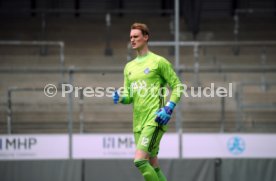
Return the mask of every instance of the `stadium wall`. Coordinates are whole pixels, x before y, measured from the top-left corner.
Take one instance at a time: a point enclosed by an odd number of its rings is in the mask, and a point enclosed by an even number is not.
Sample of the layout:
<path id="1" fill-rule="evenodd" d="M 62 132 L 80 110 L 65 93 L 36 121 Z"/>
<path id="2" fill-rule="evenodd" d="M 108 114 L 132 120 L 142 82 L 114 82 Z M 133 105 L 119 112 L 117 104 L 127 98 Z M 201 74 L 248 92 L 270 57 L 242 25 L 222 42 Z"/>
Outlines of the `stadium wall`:
<path id="1" fill-rule="evenodd" d="M 109 181 L 112 177 L 112 181 L 140 181 L 143 179 L 135 167 L 132 160 L 104 160 L 63 160 L 13 161 L 0 161 L 0 180 L 3 181 L 79 181 Z M 160 165 L 170 181 L 252 181 L 276 181 L 276 159 L 193 159 L 164 159 L 160 161 Z"/>

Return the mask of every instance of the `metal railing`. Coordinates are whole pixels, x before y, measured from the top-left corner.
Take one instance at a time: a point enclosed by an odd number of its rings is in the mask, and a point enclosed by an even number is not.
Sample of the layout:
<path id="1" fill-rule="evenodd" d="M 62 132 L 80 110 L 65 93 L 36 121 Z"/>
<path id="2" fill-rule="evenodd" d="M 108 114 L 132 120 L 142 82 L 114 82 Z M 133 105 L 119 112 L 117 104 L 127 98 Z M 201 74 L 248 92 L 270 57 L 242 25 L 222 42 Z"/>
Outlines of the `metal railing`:
<path id="1" fill-rule="evenodd" d="M 265 66 L 267 57 L 266 47 L 276 47 L 276 41 L 220 41 L 210 41 L 206 42 L 188 41 L 181 41 L 177 42 L 173 41 L 151 41 L 148 46 L 157 47 L 172 47 L 177 44 L 181 47 L 192 47 L 193 49 L 194 64 L 193 68 L 194 74 L 194 84 L 199 86 L 199 72 L 206 72 L 210 71 L 223 72 L 237 72 L 242 71 L 263 72 L 274 71 L 276 67 L 269 66 Z M 229 47 L 231 48 L 236 46 L 253 47 L 262 47 L 261 59 L 262 67 L 258 66 L 224 66 L 220 65 L 219 67 L 208 66 L 202 67 L 200 65 L 200 56 L 199 52 L 200 48 L 221 47 Z M 188 71 L 189 67 L 184 67 L 179 63 L 179 59 L 176 55 L 174 63 L 174 66 L 177 72 L 180 71 Z M 130 52 L 131 47 L 127 44 L 128 52 L 127 58 L 129 61 L 131 56 Z M 270 70 L 268 69 L 273 68 Z"/>
<path id="2" fill-rule="evenodd" d="M 65 64 L 65 60 L 64 49 L 65 45 L 63 41 L 4 41 L 0 40 L 0 45 L 7 46 L 46 46 L 44 45 L 51 46 L 58 46 L 59 48 L 59 62 L 60 66 L 59 70 L 61 74 L 61 83 L 64 82 L 65 79 L 64 74 Z"/>
<path id="3" fill-rule="evenodd" d="M 32 88 L 28 87 L 26 88 L 12 87 L 8 89 L 7 94 L 7 134 L 12 134 L 13 113 L 12 104 L 12 94 L 15 92 L 41 92 L 45 91 L 44 88 Z M 71 159 L 72 157 L 72 144 L 73 124 L 73 94 L 72 92 L 68 94 L 67 101 L 67 127 L 69 138 L 69 155 Z M 68 77 L 69 77 L 67 82 L 72 85 L 73 83 L 72 69 L 71 71 L 70 67 L 67 71 L 68 73 Z M 62 72 L 64 76 L 64 69 L 55 71 L 51 72 L 53 73 L 58 73 Z M 60 87 L 59 89 L 58 87 L 57 91 L 61 91 Z"/>
<path id="4" fill-rule="evenodd" d="M 276 102 L 273 102 L 273 100 L 268 100 L 271 102 L 262 103 L 258 102 L 254 103 L 245 103 L 246 101 L 244 97 L 244 89 L 249 86 L 256 86 L 262 88 L 263 86 L 263 82 L 245 82 L 243 81 L 238 84 L 236 92 L 236 104 L 237 108 L 236 117 L 236 129 L 237 131 L 241 131 L 246 129 L 243 121 L 244 121 L 243 115 L 246 110 L 270 110 L 275 110 L 276 112 Z M 276 86 L 276 82 L 270 81 L 268 82 L 266 82 L 266 86 L 269 87 Z M 263 92 L 266 92 L 268 90 L 263 90 Z M 275 127 L 276 125 L 276 120 L 275 122 Z"/>

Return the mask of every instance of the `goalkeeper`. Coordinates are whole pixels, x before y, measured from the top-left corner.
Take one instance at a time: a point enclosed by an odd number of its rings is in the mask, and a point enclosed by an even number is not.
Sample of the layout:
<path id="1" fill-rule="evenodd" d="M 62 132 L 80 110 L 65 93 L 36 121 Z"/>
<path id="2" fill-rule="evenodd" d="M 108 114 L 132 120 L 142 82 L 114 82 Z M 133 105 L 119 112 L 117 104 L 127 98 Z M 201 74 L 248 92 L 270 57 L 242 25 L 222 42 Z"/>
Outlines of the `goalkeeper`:
<path id="1" fill-rule="evenodd" d="M 133 104 L 133 126 L 136 148 L 134 164 L 142 174 L 145 180 L 146 181 L 166 181 L 167 179 L 159 167 L 158 162 L 158 154 L 160 141 L 167 128 L 167 124 L 170 119 L 177 102 L 180 100 L 180 94 L 182 90 L 181 82 L 174 71 L 170 63 L 164 58 L 149 51 L 148 47 L 149 31 L 146 25 L 141 23 L 135 23 L 131 26 L 130 35 L 130 42 L 132 47 L 137 53 L 137 57 L 126 65 L 124 71 L 124 90 L 121 96 L 116 90 L 113 95 L 113 100 L 115 104 L 119 103 L 126 104 Z M 167 83 L 172 90 L 170 99 L 165 106 L 165 98 L 167 93 L 166 88 Z"/>

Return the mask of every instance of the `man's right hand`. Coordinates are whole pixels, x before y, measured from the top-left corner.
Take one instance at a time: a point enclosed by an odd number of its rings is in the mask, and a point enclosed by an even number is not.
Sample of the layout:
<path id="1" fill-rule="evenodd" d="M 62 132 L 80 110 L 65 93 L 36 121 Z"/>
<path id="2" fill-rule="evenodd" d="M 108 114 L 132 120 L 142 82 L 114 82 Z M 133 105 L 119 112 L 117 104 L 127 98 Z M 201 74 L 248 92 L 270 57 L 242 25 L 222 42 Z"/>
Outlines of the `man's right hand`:
<path id="1" fill-rule="evenodd" d="M 113 93 L 113 98 L 114 104 L 118 104 L 120 97 L 116 89 Z"/>

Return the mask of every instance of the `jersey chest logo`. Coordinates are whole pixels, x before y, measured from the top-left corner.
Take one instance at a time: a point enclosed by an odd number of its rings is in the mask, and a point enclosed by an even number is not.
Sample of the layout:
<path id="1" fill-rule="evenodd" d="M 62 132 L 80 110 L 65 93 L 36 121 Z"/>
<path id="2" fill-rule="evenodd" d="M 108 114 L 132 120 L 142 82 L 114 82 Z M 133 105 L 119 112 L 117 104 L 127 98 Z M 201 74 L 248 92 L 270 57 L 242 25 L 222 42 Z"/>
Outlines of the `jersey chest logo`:
<path id="1" fill-rule="evenodd" d="M 150 69 L 148 68 L 147 67 L 144 71 L 145 74 L 149 74 L 150 73 Z"/>

